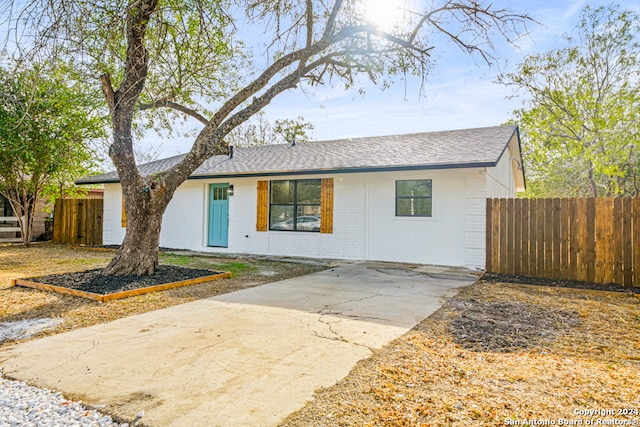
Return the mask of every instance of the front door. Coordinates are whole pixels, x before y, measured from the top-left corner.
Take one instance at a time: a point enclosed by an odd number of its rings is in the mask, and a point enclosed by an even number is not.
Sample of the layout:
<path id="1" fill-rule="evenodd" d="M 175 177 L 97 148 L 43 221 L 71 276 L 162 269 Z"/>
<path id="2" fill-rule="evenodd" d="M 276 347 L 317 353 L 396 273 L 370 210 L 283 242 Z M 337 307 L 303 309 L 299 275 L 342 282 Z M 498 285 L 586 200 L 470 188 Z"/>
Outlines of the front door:
<path id="1" fill-rule="evenodd" d="M 228 247 L 228 220 L 229 216 L 228 197 L 228 192 L 229 184 L 211 184 L 209 194 L 209 219 L 208 246 L 224 247 Z"/>

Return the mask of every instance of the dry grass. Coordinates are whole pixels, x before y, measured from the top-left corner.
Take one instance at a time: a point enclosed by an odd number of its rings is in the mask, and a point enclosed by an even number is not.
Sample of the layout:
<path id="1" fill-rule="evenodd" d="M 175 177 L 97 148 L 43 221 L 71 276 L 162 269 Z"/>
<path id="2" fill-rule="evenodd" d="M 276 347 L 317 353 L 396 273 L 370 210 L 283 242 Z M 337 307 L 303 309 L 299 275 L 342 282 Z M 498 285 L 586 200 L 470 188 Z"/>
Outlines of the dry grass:
<path id="1" fill-rule="evenodd" d="M 469 426 L 537 425 L 532 419 L 562 425 L 584 425 L 589 420 L 625 420 L 637 426 L 640 415 L 616 413 L 603 416 L 586 416 L 573 410 L 625 409 L 640 410 L 640 299 L 631 295 L 480 282 L 467 288 L 431 317 L 372 357 L 359 363 L 349 375 L 332 387 L 318 391 L 313 401 L 283 422 L 283 426 Z"/>
<path id="2" fill-rule="evenodd" d="M 549 421 L 576 420 L 583 423 L 592 419 L 640 420 L 640 415 L 616 414 L 604 416 L 575 414 L 573 410 L 597 410 L 640 409 L 640 298 L 632 295 L 480 282 L 467 288 L 411 331 L 356 366 L 349 375 L 332 387 L 318 391 L 313 401 L 283 421 L 283 426 L 475 426 L 534 425 L 531 420 Z M 96 251 L 44 244 L 25 249 L 19 246 L 0 246 L 0 321 L 48 317 L 62 318 L 64 323 L 52 333 L 103 322 L 313 271 L 318 267 L 250 259 L 230 259 L 219 257 L 162 256 L 162 263 L 218 270 L 222 266 L 237 272 L 233 279 L 205 283 L 101 304 L 96 302 L 23 288 L 9 288 L 10 279 L 83 270 L 104 266 L 113 255 L 112 251 Z"/>
<path id="3" fill-rule="evenodd" d="M 56 329 L 41 333 L 32 338 L 105 322 L 225 293 L 320 270 L 318 266 L 245 258 L 240 259 L 217 256 L 187 256 L 168 253 L 160 255 L 160 262 L 166 264 L 233 272 L 233 278 L 219 280 L 103 303 L 65 295 L 19 287 L 11 287 L 11 279 L 74 272 L 104 267 L 114 255 L 115 250 L 96 250 L 43 243 L 25 248 L 19 245 L 0 245 L 0 322 L 6 322 L 47 317 L 62 319 L 62 323 Z M 15 341 L 0 342 L 1 346 Z"/>

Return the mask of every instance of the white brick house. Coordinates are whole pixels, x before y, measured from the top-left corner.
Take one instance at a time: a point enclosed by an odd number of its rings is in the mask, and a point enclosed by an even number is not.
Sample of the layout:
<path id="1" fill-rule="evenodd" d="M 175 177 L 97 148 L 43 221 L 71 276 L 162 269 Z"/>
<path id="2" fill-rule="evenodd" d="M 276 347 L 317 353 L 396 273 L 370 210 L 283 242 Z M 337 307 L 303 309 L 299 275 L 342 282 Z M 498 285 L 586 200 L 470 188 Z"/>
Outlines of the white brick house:
<path id="1" fill-rule="evenodd" d="M 275 255 L 357 260 L 376 260 L 485 268 L 485 214 L 486 198 L 513 196 L 526 188 L 517 126 L 501 126 L 485 128 L 280 145 L 235 149 L 234 156 L 215 156 L 207 161 L 177 190 L 164 215 L 160 243 L 162 247 L 209 252 Z M 103 244 L 120 244 L 125 234 L 122 209 L 122 195 L 117 174 L 111 173 L 81 179 L 78 183 L 103 183 L 105 187 Z M 159 171 L 181 161 L 182 155 L 139 166 L 144 175 Z"/>

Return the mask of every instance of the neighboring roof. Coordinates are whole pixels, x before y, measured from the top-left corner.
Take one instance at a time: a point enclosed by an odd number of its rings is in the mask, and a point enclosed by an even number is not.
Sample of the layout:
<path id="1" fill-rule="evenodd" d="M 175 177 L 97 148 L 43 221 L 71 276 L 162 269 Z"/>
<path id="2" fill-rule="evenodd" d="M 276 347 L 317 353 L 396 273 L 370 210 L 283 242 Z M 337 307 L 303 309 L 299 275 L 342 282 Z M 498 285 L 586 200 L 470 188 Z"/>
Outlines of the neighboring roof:
<path id="1" fill-rule="evenodd" d="M 232 159 L 225 155 L 214 156 L 207 159 L 188 179 L 222 178 L 244 176 L 261 176 L 381 171 L 482 167 L 496 166 L 511 140 L 515 138 L 519 149 L 519 137 L 517 125 L 399 135 L 368 137 L 327 141 L 303 142 L 242 148 L 236 147 Z M 144 176 L 161 172 L 179 163 L 185 155 L 180 155 L 144 164 L 138 167 Z M 99 175 L 86 177 L 75 182 L 79 184 L 110 183 L 120 182 L 116 171 Z"/>

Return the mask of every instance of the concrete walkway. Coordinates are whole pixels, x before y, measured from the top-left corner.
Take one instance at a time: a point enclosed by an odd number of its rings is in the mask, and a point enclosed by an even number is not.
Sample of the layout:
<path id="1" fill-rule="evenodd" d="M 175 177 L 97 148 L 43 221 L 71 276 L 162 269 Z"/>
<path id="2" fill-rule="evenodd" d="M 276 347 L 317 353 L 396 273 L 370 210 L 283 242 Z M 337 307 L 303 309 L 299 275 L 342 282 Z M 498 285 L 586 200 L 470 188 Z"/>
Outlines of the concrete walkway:
<path id="1" fill-rule="evenodd" d="M 439 308 L 445 299 L 455 295 L 458 288 L 472 283 L 476 278 L 471 274 L 426 268 L 413 269 L 396 265 L 365 263 L 342 266 L 314 274 L 286 280 L 39 339 L 0 350 L 0 366 L 6 375 L 62 392 L 69 398 L 78 399 L 131 421 L 140 410 L 146 411 L 142 421 L 149 426 L 273 426 L 312 398 L 314 390 L 332 385 L 347 374 L 357 362 L 402 334 Z"/>

